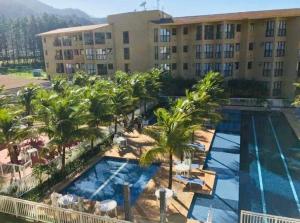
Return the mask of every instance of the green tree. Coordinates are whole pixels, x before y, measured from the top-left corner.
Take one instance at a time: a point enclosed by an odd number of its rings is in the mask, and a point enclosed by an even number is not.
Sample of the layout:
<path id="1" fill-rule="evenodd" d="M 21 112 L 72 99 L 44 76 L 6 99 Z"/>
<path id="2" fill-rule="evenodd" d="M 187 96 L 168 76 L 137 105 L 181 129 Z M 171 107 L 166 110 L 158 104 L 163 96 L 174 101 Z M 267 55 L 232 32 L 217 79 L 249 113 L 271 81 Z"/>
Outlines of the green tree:
<path id="1" fill-rule="evenodd" d="M 22 122 L 22 120 L 20 116 L 20 112 L 13 111 L 11 108 L 10 110 L 5 108 L 1 109 L 0 110 L 0 144 L 1 142 L 3 148 L 7 148 L 9 153 L 10 158 L 12 163 L 18 163 L 18 153 L 19 155 L 18 147 L 18 143 L 26 138 L 29 134 L 28 127 L 25 126 Z"/>
<path id="2" fill-rule="evenodd" d="M 190 117 L 181 110 L 186 108 L 184 106 L 190 106 L 180 99 L 172 106 L 170 111 L 163 108 L 159 108 L 155 113 L 157 119 L 157 123 L 153 126 L 149 127 L 145 129 L 145 133 L 155 140 L 155 145 L 149 150 L 143 154 L 140 160 L 142 165 L 148 165 L 156 159 L 160 157 L 167 156 L 169 161 L 169 179 L 168 188 L 172 190 L 173 168 L 173 161 L 174 155 L 179 157 L 185 151 L 191 150 L 187 145 L 190 139 L 192 133 L 196 126 L 189 126 L 190 122 Z"/>
<path id="3" fill-rule="evenodd" d="M 24 106 L 25 112 L 25 116 L 29 116 L 33 115 L 33 110 L 34 106 L 33 105 L 33 101 L 35 98 L 37 92 L 39 88 L 37 85 L 30 84 L 19 91 L 18 91 L 17 95 L 19 99 L 21 104 Z"/>

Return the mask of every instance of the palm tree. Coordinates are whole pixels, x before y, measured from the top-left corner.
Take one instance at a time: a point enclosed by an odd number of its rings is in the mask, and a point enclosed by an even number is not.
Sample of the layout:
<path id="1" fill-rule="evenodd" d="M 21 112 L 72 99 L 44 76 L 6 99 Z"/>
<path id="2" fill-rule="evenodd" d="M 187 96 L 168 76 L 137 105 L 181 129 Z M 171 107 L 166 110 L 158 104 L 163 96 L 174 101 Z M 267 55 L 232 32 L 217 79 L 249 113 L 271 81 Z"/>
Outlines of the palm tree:
<path id="1" fill-rule="evenodd" d="M 22 120 L 19 115 L 21 111 L 16 111 L 5 109 L 0 109 L 0 144 L 1 142 L 3 148 L 8 148 L 9 155 L 12 163 L 18 163 L 18 155 L 19 153 L 18 148 L 16 145 L 26 137 L 27 137 L 29 133 L 28 128 L 22 122 Z"/>
<path id="2" fill-rule="evenodd" d="M 67 96 L 63 96 L 55 94 L 53 95 L 45 106 L 40 108 L 42 113 L 41 120 L 47 117 L 42 127 L 40 127 L 40 131 L 47 134 L 50 140 L 49 144 L 57 146 L 58 150 L 61 155 L 62 159 L 62 170 L 65 166 L 65 159 L 66 147 L 71 144 L 75 141 L 80 140 L 87 135 L 87 128 L 85 124 L 85 120 L 87 119 L 87 103 L 84 103 L 81 99 L 78 91 L 70 91 Z"/>
<path id="3" fill-rule="evenodd" d="M 39 88 L 38 86 L 31 84 L 21 89 L 23 90 L 18 91 L 17 96 L 19 97 L 20 103 L 24 106 L 25 110 L 25 116 L 29 116 L 33 115 L 33 101 Z"/>
<path id="4" fill-rule="evenodd" d="M 155 144 L 152 148 L 142 155 L 140 161 L 142 165 L 148 165 L 156 159 L 162 156 L 168 156 L 169 162 L 169 179 L 168 188 L 172 190 L 173 166 L 173 159 L 174 155 L 179 156 L 185 151 L 189 151 L 190 149 L 187 145 L 193 131 L 196 126 L 190 126 L 190 117 L 183 112 L 182 111 L 186 106 L 190 106 L 183 100 L 179 99 L 173 106 L 171 110 L 169 111 L 163 108 L 159 108 L 155 113 L 157 119 L 157 123 L 153 126 L 149 127 L 145 129 L 145 133 L 155 140 Z"/>

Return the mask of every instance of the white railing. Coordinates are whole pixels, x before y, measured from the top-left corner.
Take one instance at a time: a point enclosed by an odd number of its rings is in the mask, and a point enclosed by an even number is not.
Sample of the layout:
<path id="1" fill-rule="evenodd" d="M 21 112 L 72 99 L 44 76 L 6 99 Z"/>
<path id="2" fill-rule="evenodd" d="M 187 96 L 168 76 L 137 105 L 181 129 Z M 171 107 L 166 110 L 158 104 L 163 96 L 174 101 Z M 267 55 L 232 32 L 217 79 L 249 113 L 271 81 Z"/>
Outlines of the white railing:
<path id="1" fill-rule="evenodd" d="M 107 217 L 101 216 L 80 212 L 69 209 L 66 209 L 54 207 L 44 204 L 32 202 L 15 198 L 0 195 L 0 212 L 18 217 L 24 218 L 28 220 L 33 220 L 38 222 L 51 223 L 128 223 L 130 222 Z"/>
<path id="2" fill-rule="evenodd" d="M 270 215 L 245 211 L 243 211 L 242 209 L 240 219 L 240 223 L 300 223 L 300 219 L 287 218 L 285 217 Z"/>
<path id="3" fill-rule="evenodd" d="M 6 164 L 0 163 L 0 176 L 4 177 L 8 175 L 13 175 L 11 176 L 16 177 L 17 172 L 20 176 L 20 178 L 24 177 L 26 174 L 26 168 L 27 168 L 32 165 L 31 159 L 24 164 L 25 165 L 11 164 Z"/>
<path id="4" fill-rule="evenodd" d="M 239 106 L 258 107 L 278 107 L 276 108 L 285 107 L 291 107 L 291 104 L 292 102 L 286 99 L 267 99 L 249 98 L 230 98 L 227 105 L 234 106 Z"/>

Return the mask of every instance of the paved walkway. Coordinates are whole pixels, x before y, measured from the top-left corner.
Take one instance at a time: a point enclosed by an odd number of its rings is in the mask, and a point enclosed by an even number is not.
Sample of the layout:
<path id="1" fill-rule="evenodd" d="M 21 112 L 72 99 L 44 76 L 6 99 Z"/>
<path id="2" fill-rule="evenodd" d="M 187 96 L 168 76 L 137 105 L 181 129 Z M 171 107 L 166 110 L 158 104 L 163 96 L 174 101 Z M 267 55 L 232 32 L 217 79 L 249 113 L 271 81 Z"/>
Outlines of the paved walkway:
<path id="1" fill-rule="evenodd" d="M 288 109 L 284 109 L 283 112 L 290 125 L 294 131 L 298 139 L 300 140 L 300 120 L 296 117 L 295 112 L 294 114 L 295 109 L 290 108 Z"/>

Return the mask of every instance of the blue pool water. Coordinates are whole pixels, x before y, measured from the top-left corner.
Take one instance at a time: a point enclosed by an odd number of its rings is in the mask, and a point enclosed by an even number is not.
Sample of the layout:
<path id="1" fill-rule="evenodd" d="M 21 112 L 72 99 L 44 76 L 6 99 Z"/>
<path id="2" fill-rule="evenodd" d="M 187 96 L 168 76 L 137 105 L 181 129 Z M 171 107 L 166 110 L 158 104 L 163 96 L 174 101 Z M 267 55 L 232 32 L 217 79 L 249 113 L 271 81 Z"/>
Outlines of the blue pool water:
<path id="1" fill-rule="evenodd" d="M 205 221 L 207 217 L 208 209 L 212 210 L 214 222 L 227 222 L 231 223 L 238 222 L 240 210 L 244 210 L 296 218 L 300 218 L 300 207 L 299 203 L 300 193 L 300 143 L 287 121 L 282 113 L 278 112 L 250 112 L 226 111 L 224 121 L 218 125 L 212 145 L 211 151 L 207 159 L 206 168 L 217 172 L 216 188 L 212 197 L 206 197 L 196 194 L 195 195 L 189 211 L 189 217 L 200 220 Z"/>
<path id="2" fill-rule="evenodd" d="M 109 157 L 105 157 L 96 164 L 84 173 L 65 188 L 62 192 L 64 194 L 74 194 L 81 197 L 88 199 L 100 201 L 108 199 L 112 199 L 116 200 L 119 206 L 123 205 L 123 187 L 124 183 L 129 183 L 131 186 L 131 202 L 133 205 L 138 198 L 140 193 L 144 190 L 148 182 L 156 173 L 159 167 L 159 164 L 152 164 L 151 166 L 144 168 L 140 166 L 136 160 L 129 160 L 118 158 Z"/>

